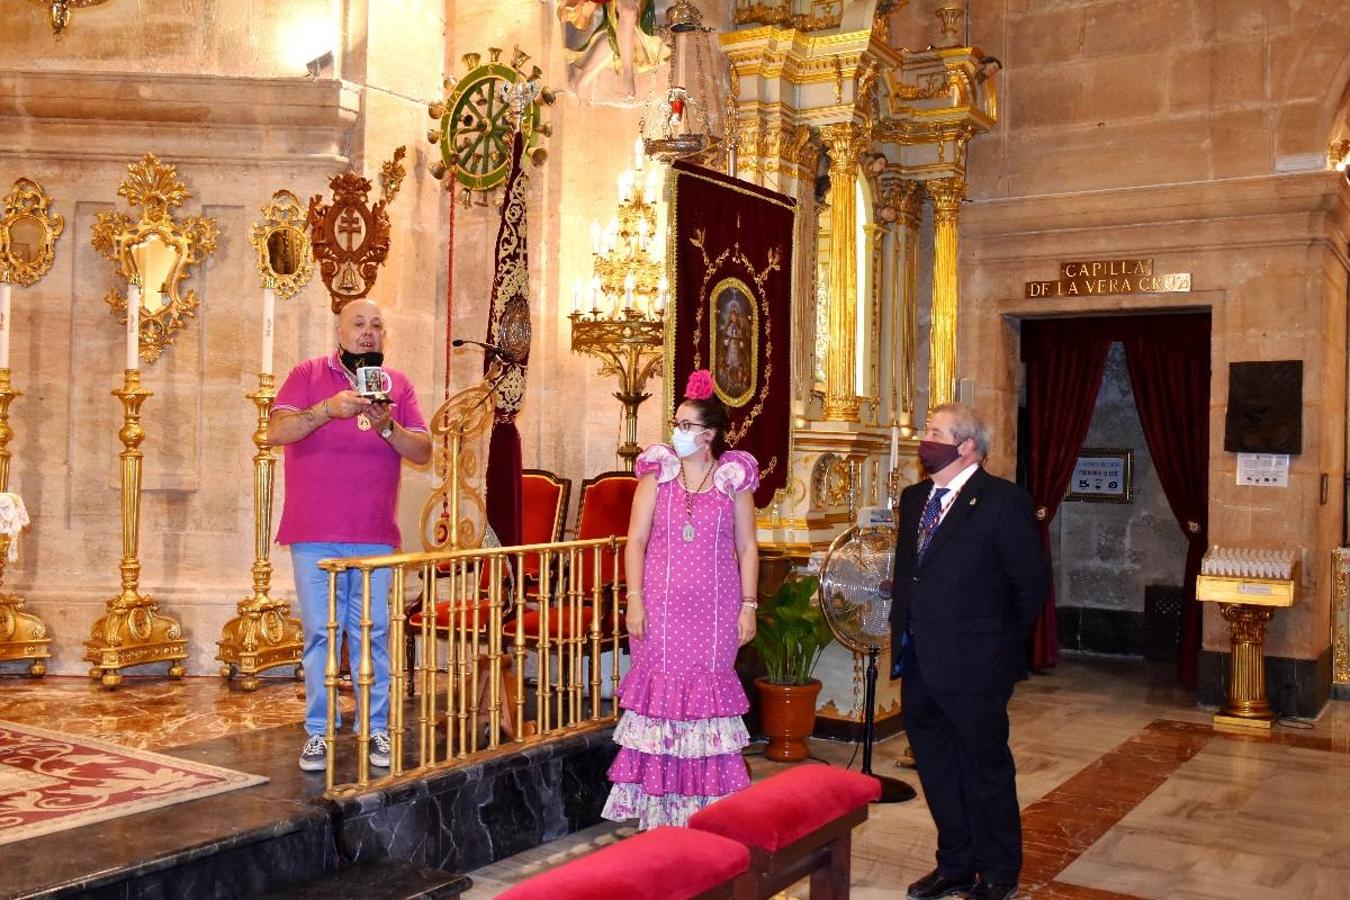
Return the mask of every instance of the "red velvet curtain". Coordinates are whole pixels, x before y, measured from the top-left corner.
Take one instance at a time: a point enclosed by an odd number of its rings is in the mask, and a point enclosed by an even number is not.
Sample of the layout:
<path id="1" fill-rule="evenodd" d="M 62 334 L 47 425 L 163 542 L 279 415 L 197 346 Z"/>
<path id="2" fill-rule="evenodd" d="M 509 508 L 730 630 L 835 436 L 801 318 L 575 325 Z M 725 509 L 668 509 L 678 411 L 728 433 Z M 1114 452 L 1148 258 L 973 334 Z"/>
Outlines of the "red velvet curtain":
<path id="1" fill-rule="evenodd" d="M 1049 526 L 1064 495 L 1092 419 L 1111 338 L 1083 325 L 1085 319 L 1029 320 L 1022 325 L 1022 355 L 1026 369 L 1026 399 L 1029 424 L 1029 451 L 1026 486 L 1031 495 L 1047 561 L 1051 560 Z M 1030 663 L 1033 671 L 1054 667 L 1059 659 L 1055 595 L 1052 578 L 1046 601 L 1032 633 Z"/>
<path id="2" fill-rule="evenodd" d="M 1123 343 L 1138 413 L 1154 465 L 1169 503 L 1188 541 L 1177 677 L 1184 686 L 1196 686 L 1202 617 L 1195 595 L 1196 578 L 1207 543 L 1210 352 L 1211 316 L 1194 314 L 1099 317 L 1025 321 L 1022 327 L 1022 356 L 1026 366 L 1026 398 L 1030 432 L 1027 480 L 1049 557 L 1049 526 L 1062 498 L 1089 427 L 1109 345 L 1116 340 Z M 1033 633 L 1031 663 L 1034 669 L 1048 668 L 1059 661 L 1053 587 Z"/>
<path id="3" fill-rule="evenodd" d="M 1207 543 L 1210 370 L 1210 316 L 1169 316 L 1163 326 L 1150 333 L 1137 332 L 1125 339 L 1126 360 L 1140 419 L 1155 469 L 1172 510 L 1189 544 L 1186 562 L 1177 671 L 1178 682 L 1194 689 L 1198 679 L 1198 659 L 1201 641 L 1202 611 L 1196 599 L 1196 580 Z"/>

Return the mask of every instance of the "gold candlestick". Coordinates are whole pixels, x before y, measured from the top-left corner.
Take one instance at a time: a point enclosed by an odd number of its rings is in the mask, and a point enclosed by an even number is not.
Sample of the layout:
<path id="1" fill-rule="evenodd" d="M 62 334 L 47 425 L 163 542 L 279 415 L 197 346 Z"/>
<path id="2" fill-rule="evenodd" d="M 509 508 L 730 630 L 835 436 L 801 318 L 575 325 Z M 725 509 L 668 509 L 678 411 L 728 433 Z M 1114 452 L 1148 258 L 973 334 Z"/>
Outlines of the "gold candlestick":
<path id="1" fill-rule="evenodd" d="M 140 387 L 140 370 L 127 368 L 124 373 L 124 386 L 111 392 L 123 402 L 125 422 L 117 434 L 125 447 L 121 455 L 122 529 L 123 557 L 120 565 L 121 591 L 107 602 L 107 614 L 93 625 L 85 657 L 92 665 L 89 677 L 101 679 L 105 688 L 114 689 L 122 682 L 121 668 L 161 661 L 170 661 L 169 676 L 175 678 L 182 677 L 186 671 L 182 662 L 188 656 L 181 626 L 174 618 L 160 613 L 153 598 L 138 591 L 140 562 L 138 557 L 142 453 L 139 448 L 145 435 L 140 423 L 140 407 L 151 392 Z"/>
<path id="2" fill-rule="evenodd" d="M 254 457 L 255 560 L 252 567 L 253 593 L 238 602 L 238 615 L 224 626 L 217 659 L 224 663 L 219 674 L 228 680 L 235 674 L 243 675 L 239 686 L 246 691 L 255 690 L 259 684 L 257 673 L 273 667 L 294 665 L 299 678 L 303 647 L 301 622 L 291 617 L 289 603 L 269 597 L 272 568 L 270 561 L 270 536 L 272 519 L 275 455 L 267 435 L 270 413 L 276 395 L 274 375 L 260 373 L 258 391 L 247 396 L 258 408 L 258 420 L 253 440 L 258 449 Z"/>
<path id="3" fill-rule="evenodd" d="M 45 625 L 37 615 L 24 610 L 24 600 L 18 594 L 0 593 L 0 661 L 32 659 L 28 673 L 36 678 L 46 673 L 45 659 L 51 657 L 48 648 L 50 642 Z M 9 492 L 9 469 L 11 454 L 6 447 L 14 434 L 9 425 L 9 408 L 14 398 L 22 393 L 11 388 L 10 368 L 0 368 L 0 492 Z M 3 578 L 11 537 L 0 533 L 0 582 Z"/>

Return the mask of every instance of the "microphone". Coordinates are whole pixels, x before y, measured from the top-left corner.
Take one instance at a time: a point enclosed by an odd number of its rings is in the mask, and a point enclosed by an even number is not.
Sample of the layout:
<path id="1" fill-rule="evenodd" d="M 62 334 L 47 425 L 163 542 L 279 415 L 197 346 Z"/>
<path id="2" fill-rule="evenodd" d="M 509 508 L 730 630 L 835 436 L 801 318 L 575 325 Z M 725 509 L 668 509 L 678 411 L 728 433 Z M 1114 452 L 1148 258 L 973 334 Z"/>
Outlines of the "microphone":
<path id="1" fill-rule="evenodd" d="M 515 362 L 514 357 L 498 346 L 490 343 L 469 339 L 456 338 L 452 340 L 452 346 L 458 348 L 467 344 L 477 346 L 483 349 L 485 353 L 496 356 L 504 362 L 511 363 Z"/>

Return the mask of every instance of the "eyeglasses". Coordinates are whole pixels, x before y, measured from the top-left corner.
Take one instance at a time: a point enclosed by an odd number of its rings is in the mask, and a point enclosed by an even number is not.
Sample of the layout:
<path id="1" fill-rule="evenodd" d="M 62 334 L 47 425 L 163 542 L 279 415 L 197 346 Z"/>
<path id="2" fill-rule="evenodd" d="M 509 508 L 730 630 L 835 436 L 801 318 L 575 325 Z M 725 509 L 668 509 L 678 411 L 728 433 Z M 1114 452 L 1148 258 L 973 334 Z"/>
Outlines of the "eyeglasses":
<path id="1" fill-rule="evenodd" d="M 708 426 L 702 423 L 685 420 L 671 420 L 668 424 L 671 429 L 686 433 L 693 429 L 706 430 Z"/>

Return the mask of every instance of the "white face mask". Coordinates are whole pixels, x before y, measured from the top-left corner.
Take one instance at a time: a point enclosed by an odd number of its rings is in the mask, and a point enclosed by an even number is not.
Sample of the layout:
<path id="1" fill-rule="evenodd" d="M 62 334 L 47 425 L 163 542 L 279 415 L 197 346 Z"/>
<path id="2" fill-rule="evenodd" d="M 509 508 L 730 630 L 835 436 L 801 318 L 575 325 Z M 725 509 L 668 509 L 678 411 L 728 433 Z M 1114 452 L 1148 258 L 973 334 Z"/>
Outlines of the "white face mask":
<path id="1" fill-rule="evenodd" d="M 687 457 L 699 451 L 700 447 L 697 438 L 700 433 L 692 430 L 687 432 L 675 429 L 672 435 L 672 443 L 679 457 Z"/>

